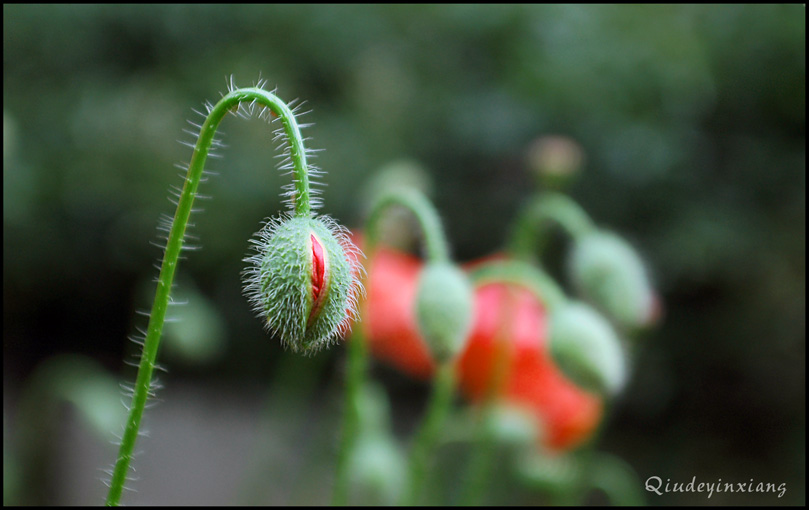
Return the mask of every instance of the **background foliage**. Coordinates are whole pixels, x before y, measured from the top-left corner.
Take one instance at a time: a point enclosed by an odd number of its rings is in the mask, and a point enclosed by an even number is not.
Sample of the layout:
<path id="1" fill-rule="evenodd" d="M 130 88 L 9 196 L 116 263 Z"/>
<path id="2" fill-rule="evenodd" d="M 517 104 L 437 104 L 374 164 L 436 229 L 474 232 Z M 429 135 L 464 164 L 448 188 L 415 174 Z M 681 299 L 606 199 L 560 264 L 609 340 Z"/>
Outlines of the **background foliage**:
<path id="1" fill-rule="evenodd" d="M 14 448 L 20 395 L 42 361 L 64 353 L 88 355 L 121 380 L 132 381 L 135 371 L 121 363 L 135 351 L 125 337 L 146 324 L 133 313 L 149 305 L 159 250 L 151 245 L 159 215 L 174 212 L 165 197 L 168 185 L 180 185 L 173 164 L 187 159 L 190 150 L 176 143 L 204 100 L 215 100 L 231 73 L 242 86 L 266 77 L 283 99 L 306 99 L 313 147 L 325 149 L 317 161 L 327 172 L 323 211 L 354 227 L 362 223 L 361 189 L 380 168 L 399 159 L 418 161 L 434 179 L 433 192 L 459 260 L 471 260 L 497 250 L 517 209 L 533 188 L 526 154 L 537 136 L 561 133 L 576 139 L 587 153 L 584 174 L 570 192 L 598 222 L 627 235 L 647 256 L 666 304 L 664 325 L 645 340 L 631 385 L 618 403 L 602 438 L 602 449 L 619 454 L 645 478 L 787 482 L 787 494 L 714 495 L 711 503 L 805 503 L 805 12 L 802 5 L 686 6 L 154 6 L 3 5 L 3 327 L 4 445 Z M 202 248 L 182 263 L 178 292 L 191 301 L 180 313 L 196 316 L 179 323 L 159 355 L 168 367 L 164 409 L 178 402 L 172 388 L 207 388 L 259 402 L 288 358 L 262 331 L 240 293 L 241 259 L 261 219 L 279 211 L 282 178 L 274 168 L 271 131 L 258 122 L 227 121 L 223 128 L 230 146 L 211 168 L 222 174 L 203 185 L 202 193 L 214 196 L 195 218 Z M 316 364 L 299 364 L 298 374 L 310 368 L 323 413 L 336 413 L 344 350 L 335 347 Z M 396 428 L 406 436 L 427 390 L 379 367 L 393 397 Z M 167 496 L 144 480 L 130 502 L 194 503 L 206 490 L 175 473 Z M 48 503 L 100 503 L 92 478 L 115 457 L 90 466 L 92 494 L 76 494 L 54 482 L 39 495 Z M 649 495 L 651 503 L 706 503 L 705 494 Z M 328 450 L 336 421 L 329 417 L 316 438 Z M 218 481 L 225 503 L 238 501 L 226 480 Z M 143 466 L 161 440 L 143 441 Z M 13 465 L 4 455 L 4 486 L 13 479 Z M 263 502 L 297 501 L 267 490 Z M 311 494 L 313 502 L 326 501 L 327 487 Z M 67 460 L 54 462 L 50 470 L 74 466 Z M 234 414 L 225 429 L 242 428 Z M 307 457 L 297 449 L 285 458 Z"/>

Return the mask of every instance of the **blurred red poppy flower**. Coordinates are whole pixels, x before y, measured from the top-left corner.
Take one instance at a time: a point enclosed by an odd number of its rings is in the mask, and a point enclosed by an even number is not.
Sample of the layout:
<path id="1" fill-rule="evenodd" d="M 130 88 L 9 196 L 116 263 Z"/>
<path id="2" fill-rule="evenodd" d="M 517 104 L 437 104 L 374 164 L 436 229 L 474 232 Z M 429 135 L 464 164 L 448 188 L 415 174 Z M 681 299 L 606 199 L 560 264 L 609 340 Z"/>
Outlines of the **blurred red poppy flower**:
<path id="1" fill-rule="evenodd" d="M 575 447 L 589 438 L 599 423 L 602 412 L 602 403 L 598 396 L 584 391 L 567 379 L 551 358 L 547 343 L 547 315 L 543 306 L 531 292 L 515 285 L 502 283 L 490 283 L 477 287 L 476 292 L 475 322 L 465 350 L 458 361 L 459 382 L 463 392 L 470 400 L 479 402 L 486 398 L 488 393 L 531 411 L 537 416 L 544 429 L 541 433 L 542 442 L 549 448 L 560 450 Z"/>
<path id="2" fill-rule="evenodd" d="M 456 361 L 460 391 L 472 402 L 482 402 L 489 395 L 528 410 L 537 417 L 542 425 L 541 440 L 546 447 L 559 450 L 575 447 L 590 437 L 601 419 L 602 403 L 598 397 L 579 388 L 567 379 L 551 358 L 547 341 L 548 327 L 546 309 L 531 292 L 517 285 L 502 283 L 489 283 L 476 287 L 474 321 L 466 345 Z M 424 264 L 419 258 L 379 245 L 367 262 L 366 299 L 361 309 L 362 327 L 374 357 L 419 380 L 427 380 L 434 374 L 435 364 L 418 329 L 415 313 L 415 302 L 418 278 Z"/>
<path id="3" fill-rule="evenodd" d="M 418 330 L 415 306 L 418 278 L 424 263 L 416 257 L 380 245 L 371 256 L 367 264 L 366 299 L 361 308 L 362 326 L 371 352 L 376 358 L 392 366 L 417 379 L 427 380 L 432 376 L 435 366 L 430 356 L 427 346 Z"/>

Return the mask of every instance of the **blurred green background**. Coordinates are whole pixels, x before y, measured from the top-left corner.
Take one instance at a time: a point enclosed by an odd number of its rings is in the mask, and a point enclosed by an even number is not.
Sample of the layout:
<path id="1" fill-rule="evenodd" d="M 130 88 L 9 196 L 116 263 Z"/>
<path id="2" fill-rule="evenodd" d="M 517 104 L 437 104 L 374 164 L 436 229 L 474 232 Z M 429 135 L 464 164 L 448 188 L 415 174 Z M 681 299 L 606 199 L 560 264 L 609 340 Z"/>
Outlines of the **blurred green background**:
<path id="1" fill-rule="evenodd" d="M 149 308 L 158 257 L 156 225 L 161 214 L 173 215 L 167 189 L 181 182 L 174 164 L 188 159 L 191 150 L 177 143 L 205 100 L 217 100 L 229 76 L 245 87 L 264 77 L 283 100 L 303 99 L 318 164 L 327 171 L 323 211 L 354 228 L 362 221 L 361 191 L 380 168 L 399 160 L 418 161 L 434 180 L 433 197 L 442 214 L 457 259 L 470 260 L 498 250 L 519 207 L 534 189 L 527 156 L 534 139 L 560 133 L 578 141 L 587 155 L 583 175 L 569 191 L 598 223 L 626 235 L 646 256 L 665 302 L 664 323 L 644 340 L 631 385 L 616 404 L 598 448 L 620 455 L 645 479 L 786 483 L 786 494 L 647 494 L 651 504 L 805 504 L 805 9 L 803 5 L 731 6 L 214 6 L 49 6 L 3 5 L 3 300 L 4 488 L 22 499 L 50 504 L 101 504 L 103 470 L 114 461 L 114 448 L 81 427 L 74 407 L 35 417 L 51 444 L 35 490 L 26 481 L 24 406 L 32 387 L 67 376 L 38 369 L 59 355 L 82 355 L 66 366 L 89 363 L 103 384 L 133 381 L 135 345 L 126 338 L 146 323 L 134 311 Z M 146 413 L 154 436 L 139 443 L 137 493 L 125 496 L 129 503 L 327 503 L 330 454 L 337 436 L 344 351 L 340 346 L 314 359 L 292 360 L 263 331 L 241 295 L 239 274 L 250 237 L 263 219 L 280 211 L 280 186 L 287 182 L 276 169 L 270 129 L 259 121 L 225 120 L 227 148 L 209 168 L 221 174 L 203 185 L 204 211 L 192 218 L 203 249 L 191 253 L 179 270 L 177 298 L 190 300 L 161 350 L 163 402 Z M 395 430 L 405 439 L 418 416 L 428 388 L 377 368 L 391 395 Z M 266 463 L 267 477 L 243 499 L 251 462 Z M 289 426 L 294 413 L 312 417 L 302 429 Z M 204 437 L 194 435 L 193 424 L 208 424 Z M 166 455 L 177 444 L 186 444 L 185 453 Z M 272 479 L 283 480 L 284 490 L 272 490 Z M 267 456 L 255 454 L 266 442 Z"/>

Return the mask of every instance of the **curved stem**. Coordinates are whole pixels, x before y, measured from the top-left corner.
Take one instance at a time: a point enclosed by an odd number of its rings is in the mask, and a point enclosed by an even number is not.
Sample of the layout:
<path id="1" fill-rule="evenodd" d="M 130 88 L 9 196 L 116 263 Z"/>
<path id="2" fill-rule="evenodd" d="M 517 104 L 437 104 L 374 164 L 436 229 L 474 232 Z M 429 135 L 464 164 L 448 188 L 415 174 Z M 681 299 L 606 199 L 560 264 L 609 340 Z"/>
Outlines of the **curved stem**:
<path id="1" fill-rule="evenodd" d="M 412 447 L 409 464 L 409 490 L 405 491 L 403 504 L 409 506 L 417 504 L 422 492 L 427 468 L 427 460 L 430 454 L 441 426 L 449 413 L 456 382 L 454 364 L 450 361 L 439 366 L 434 382 L 434 386 L 428 407 L 427 413 L 416 436 Z"/>
<path id="2" fill-rule="evenodd" d="M 533 257 L 546 231 L 549 221 L 561 226 L 573 239 L 578 238 L 596 228 L 587 214 L 580 206 L 567 196 L 559 193 L 547 192 L 533 198 L 524 208 L 515 224 L 508 242 L 509 252 L 520 258 L 529 258 Z"/>
<path id="3" fill-rule="evenodd" d="M 507 283 L 524 287 L 533 293 L 549 311 L 566 302 L 567 298 L 562 290 L 554 280 L 541 269 L 526 262 L 515 260 L 496 260 L 482 264 L 470 272 L 469 277 L 477 287 L 488 282 Z"/>
<path id="4" fill-rule="evenodd" d="M 129 415 L 112 477 L 106 504 L 112 506 L 119 505 L 145 405 L 150 392 L 152 374 L 155 367 L 157 353 L 167 309 L 170 299 L 170 293 L 189 218 L 208 154 L 214 141 L 215 132 L 225 115 L 243 103 L 268 107 L 282 122 L 289 144 L 289 153 L 293 166 L 295 186 L 294 210 L 296 216 L 306 216 L 310 214 L 308 170 L 303 140 L 293 113 L 278 97 L 260 88 L 246 88 L 231 91 L 212 107 L 201 129 L 188 170 L 168 238 L 139 366 Z"/>
<path id="5" fill-rule="evenodd" d="M 372 253 L 377 241 L 378 233 L 378 224 L 384 212 L 388 207 L 397 205 L 405 207 L 412 212 L 418 222 L 424 236 L 426 258 L 432 262 L 444 262 L 449 260 L 449 251 L 442 225 L 438 213 L 428 199 L 420 192 L 414 189 L 409 189 L 389 193 L 383 196 L 375 202 L 366 223 L 367 247 L 368 254 Z"/>

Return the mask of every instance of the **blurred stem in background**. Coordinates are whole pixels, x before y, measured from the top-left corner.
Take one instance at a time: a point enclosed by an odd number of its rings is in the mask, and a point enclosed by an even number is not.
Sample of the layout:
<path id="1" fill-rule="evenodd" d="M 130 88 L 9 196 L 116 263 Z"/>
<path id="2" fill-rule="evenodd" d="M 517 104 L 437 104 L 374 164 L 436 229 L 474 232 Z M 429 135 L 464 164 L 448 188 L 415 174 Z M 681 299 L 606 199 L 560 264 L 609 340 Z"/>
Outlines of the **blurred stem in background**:
<path id="1" fill-rule="evenodd" d="M 412 443 L 409 461 L 408 483 L 402 499 L 402 504 L 409 506 L 425 504 L 424 497 L 425 478 L 431 465 L 430 460 L 435 454 L 434 447 L 438 435 L 450 412 L 455 388 L 455 368 L 453 362 L 446 362 L 438 367 L 427 409 L 421 425 L 417 431 Z"/>
<path id="2" fill-rule="evenodd" d="M 278 463 L 284 460 L 273 456 L 273 450 L 281 437 L 301 444 L 300 458 L 308 458 L 314 445 L 312 441 L 300 441 L 299 432 L 306 422 L 306 415 L 315 401 L 314 392 L 331 357 L 325 355 L 306 357 L 286 352 L 281 357 L 274 371 L 274 376 L 270 382 L 259 424 L 259 439 L 252 458 L 248 460 L 242 489 L 238 491 L 240 505 L 255 505 L 276 504 L 279 499 L 269 502 L 265 499 L 268 473 L 282 477 L 274 482 L 273 497 L 277 498 L 281 492 L 291 499 L 294 495 L 290 493 L 294 485 L 293 476 L 298 473 L 290 469 L 277 469 Z M 279 410 L 283 410 L 283 416 L 279 416 Z"/>
<path id="3" fill-rule="evenodd" d="M 355 327 L 352 332 L 347 342 L 348 357 L 345 384 L 345 398 L 343 410 L 343 417 L 336 468 L 335 483 L 332 499 L 332 504 L 336 506 L 342 506 L 348 503 L 350 475 L 348 471 L 349 456 L 357 440 L 358 429 L 360 421 L 360 393 L 363 389 L 368 360 L 366 341 L 359 327 Z"/>

